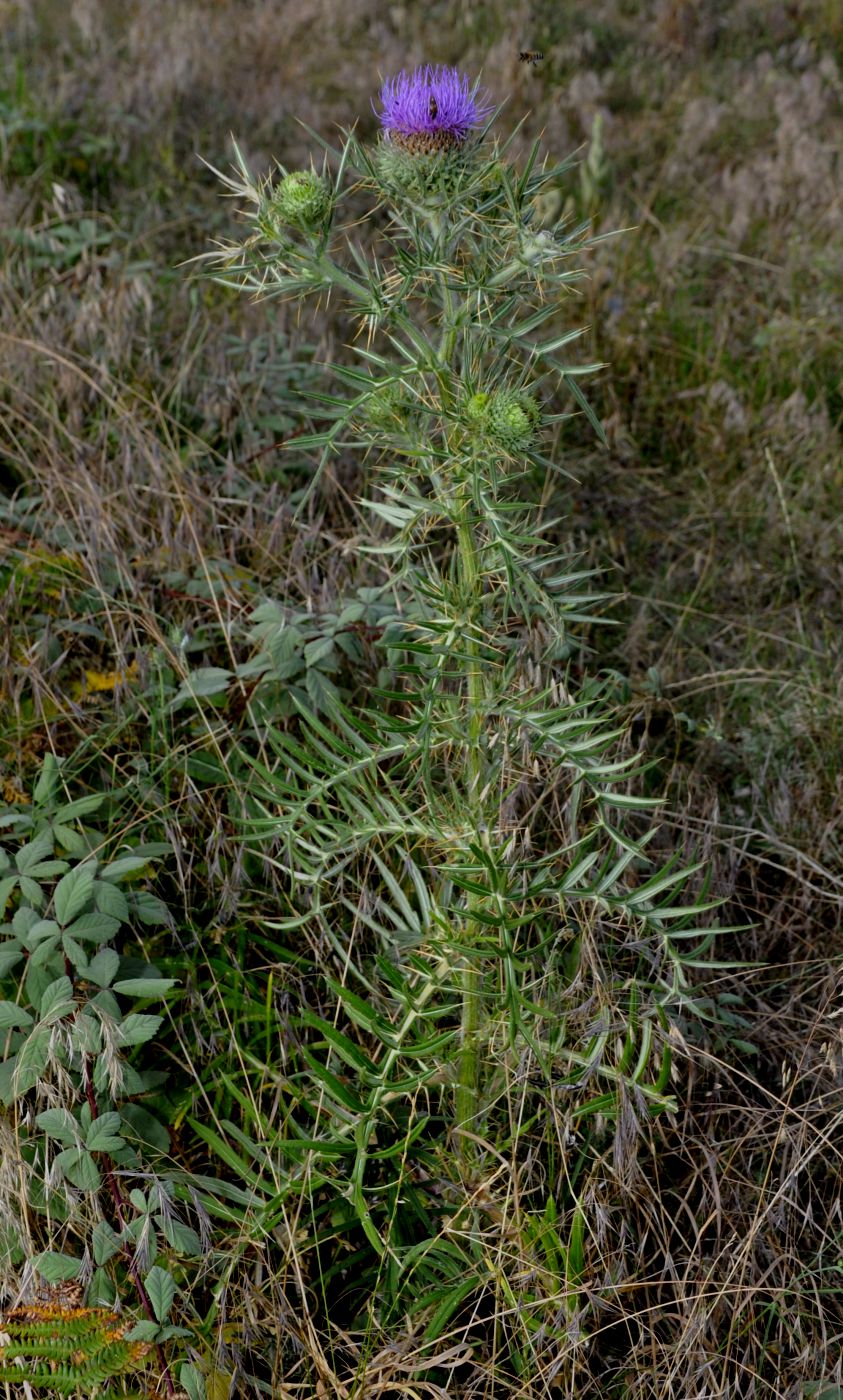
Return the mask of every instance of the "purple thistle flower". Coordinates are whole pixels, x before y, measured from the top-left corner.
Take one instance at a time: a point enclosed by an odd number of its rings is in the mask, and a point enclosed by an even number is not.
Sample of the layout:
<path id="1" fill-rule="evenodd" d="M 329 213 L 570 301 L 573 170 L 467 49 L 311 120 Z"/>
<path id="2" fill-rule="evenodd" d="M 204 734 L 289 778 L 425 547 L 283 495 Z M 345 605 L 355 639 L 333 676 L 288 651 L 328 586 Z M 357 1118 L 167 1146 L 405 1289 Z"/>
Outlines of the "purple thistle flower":
<path id="1" fill-rule="evenodd" d="M 479 101 L 478 89 L 469 90 L 468 76 L 451 67 L 426 65 L 415 69 L 409 76 L 403 69 L 399 76 L 385 80 L 379 96 L 384 109 L 379 115 L 383 129 L 390 139 L 412 153 L 429 153 L 450 149 L 463 143 L 471 130 L 482 124 L 493 107 Z"/>

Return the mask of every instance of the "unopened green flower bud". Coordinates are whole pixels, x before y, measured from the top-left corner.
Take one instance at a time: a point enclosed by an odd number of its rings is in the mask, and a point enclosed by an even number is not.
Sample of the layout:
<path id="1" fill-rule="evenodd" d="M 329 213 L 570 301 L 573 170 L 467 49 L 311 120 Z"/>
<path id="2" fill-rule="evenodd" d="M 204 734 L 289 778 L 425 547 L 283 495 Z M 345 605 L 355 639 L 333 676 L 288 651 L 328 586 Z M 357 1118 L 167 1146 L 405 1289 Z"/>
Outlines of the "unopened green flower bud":
<path id="1" fill-rule="evenodd" d="M 545 229 L 534 232 L 526 229 L 521 235 L 519 253 L 521 262 L 528 267 L 535 267 L 560 256 L 560 251 L 551 233 Z"/>
<path id="2" fill-rule="evenodd" d="M 273 194 L 271 206 L 272 215 L 280 222 L 290 224 L 302 229 L 312 229 L 325 222 L 331 207 L 331 197 L 330 190 L 325 180 L 313 170 L 292 172 L 284 177 Z"/>
<path id="3" fill-rule="evenodd" d="M 540 406 L 532 396 L 524 392 L 503 390 L 493 396 L 488 419 L 488 434 L 509 452 L 526 451 L 534 442 L 541 420 Z"/>
<path id="4" fill-rule="evenodd" d="M 399 382 L 392 382 L 376 388 L 368 398 L 363 406 L 363 411 L 367 424 L 378 429 L 394 429 L 406 421 L 408 406 L 403 387 Z"/>
<path id="5" fill-rule="evenodd" d="M 473 429 L 481 429 L 486 425 L 490 400 L 490 394 L 483 392 L 479 392 L 472 395 L 466 402 L 464 406 L 464 417 L 468 426 Z"/>

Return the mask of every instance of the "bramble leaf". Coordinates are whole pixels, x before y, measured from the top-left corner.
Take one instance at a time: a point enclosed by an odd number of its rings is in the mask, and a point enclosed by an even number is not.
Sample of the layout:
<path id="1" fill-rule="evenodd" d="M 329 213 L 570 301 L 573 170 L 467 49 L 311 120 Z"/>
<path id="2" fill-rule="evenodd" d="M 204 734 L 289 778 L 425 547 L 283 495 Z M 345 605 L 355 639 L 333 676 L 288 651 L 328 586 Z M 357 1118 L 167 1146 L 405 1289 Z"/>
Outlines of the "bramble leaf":
<path id="1" fill-rule="evenodd" d="M 71 1113 L 65 1108 L 47 1109 L 36 1116 L 36 1124 L 50 1137 L 55 1139 L 66 1146 L 74 1146 L 78 1144 L 80 1133 L 79 1125 Z"/>
<path id="2" fill-rule="evenodd" d="M 82 1260 L 50 1251 L 45 1251 L 35 1257 L 32 1265 L 47 1283 L 56 1283 L 77 1278 L 82 1266 Z"/>
<path id="3" fill-rule="evenodd" d="M 67 926 L 81 912 L 91 895 L 97 867 L 97 860 L 91 859 L 75 867 L 64 876 L 55 889 L 54 900 L 55 915 L 60 924 Z"/>
<path id="4" fill-rule="evenodd" d="M 11 1029 L 26 1029 L 33 1024 L 33 1017 L 27 1010 L 15 1003 L 5 1001 L 0 1003 L 0 1031 Z"/>
<path id="5" fill-rule="evenodd" d="M 157 1319 L 159 1323 L 163 1323 L 169 1314 L 176 1294 L 175 1284 L 171 1276 L 167 1271 L 156 1265 L 150 1271 L 147 1275 L 145 1281 L 146 1290 Z"/>
<path id="6" fill-rule="evenodd" d="M 116 1034 L 117 1044 L 124 1046 L 137 1045 L 142 1044 L 152 1039 L 164 1019 L 160 1016 L 138 1013 L 128 1015 L 117 1029 Z"/>

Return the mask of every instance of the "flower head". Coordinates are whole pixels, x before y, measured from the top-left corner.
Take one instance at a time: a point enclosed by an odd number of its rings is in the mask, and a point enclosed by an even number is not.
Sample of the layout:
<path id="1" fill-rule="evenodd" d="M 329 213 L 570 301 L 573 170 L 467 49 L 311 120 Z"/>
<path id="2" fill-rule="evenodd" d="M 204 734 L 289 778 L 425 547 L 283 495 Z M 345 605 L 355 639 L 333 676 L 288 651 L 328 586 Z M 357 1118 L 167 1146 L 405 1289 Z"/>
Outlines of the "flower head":
<path id="1" fill-rule="evenodd" d="M 379 115 L 383 129 L 390 139 L 408 151 L 426 154 L 436 151 L 446 151 L 463 144 L 471 130 L 482 124 L 492 107 L 482 101 L 476 87 L 470 91 L 468 77 L 452 67 L 424 65 L 408 75 L 403 69 L 399 76 L 385 80 L 380 95 L 383 110 Z"/>

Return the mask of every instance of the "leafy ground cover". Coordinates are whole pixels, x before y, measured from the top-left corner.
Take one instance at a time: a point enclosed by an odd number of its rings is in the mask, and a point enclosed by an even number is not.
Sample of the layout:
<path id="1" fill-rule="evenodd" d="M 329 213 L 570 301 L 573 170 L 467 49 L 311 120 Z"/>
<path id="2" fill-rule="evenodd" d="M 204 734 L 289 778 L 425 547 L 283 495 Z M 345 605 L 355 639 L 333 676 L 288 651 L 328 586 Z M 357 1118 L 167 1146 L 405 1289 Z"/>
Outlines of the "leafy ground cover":
<path id="1" fill-rule="evenodd" d="M 35 1260 L 59 1310 L 70 1260 L 80 1260 L 89 1309 L 128 1308 L 140 1328 L 124 1382 L 122 1333 L 91 1384 L 149 1385 L 190 1395 L 779 1396 L 837 1395 L 841 1352 L 840 1089 L 840 504 L 843 26 L 831 3 L 461 6 L 299 5 L 294 15 L 256 4 L 107 5 L 7 4 L 0 94 L 2 245 L 0 392 L 3 610 L 0 740 L 8 919 L 26 902 L 50 916 L 10 928 L 20 958 L 70 936 L 69 988 L 3 962 L 5 1062 L 20 1074 L 0 1119 L 4 1308 L 33 1293 Z M 618 753 L 659 759 L 632 791 L 667 796 L 659 854 L 704 857 L 729 926 L 693 979 L 705 1012 L 672 1029 L 671 1113 L 617 1124 L 574 1121 L 565 1089 L 548 1097 L 493 1044 L 503 1127 L 470 1190 L 442 1153 L 421 1161 L 402 1207 L 408 1240 L 437 1245 L 410 1290 L 380 1257 L 335 1184 L 341 1168 L 315 1173 L 290 1155 L 302 1122 L 324 1113 L 315 1087 L 354 1104 L 359 1075 L 329 986 L 348 977 L 347 927 L 317 933 L 303 920 L 274 852 L 242 840 L 256 761 L 273 766 L 270 728 L 296 739 L 298 704 L 325 722 L 334 695 L 353 707 L 391 679 L 382 640 L 398 605 L 388 571 L 363 551 L 360 454 L 334 457 L 312 492 L 322 362 L 344 359 L 347 327 L 333 304 L 314 322 L 283 302 L 252 304 L 182 265 L 236 225 L 196 152 L 227 170 L 232 130 L 255 170 L 301 161 L 313 144 L 296 117 L 329 135 L 332 120 L 373 136 L 376 77 L 428 58 L 479 71 L 506 111 L 522 161 L 537 134 L 554 158 L 580 146 L 581 163 L 541 197 L 544 222 L 566 210 L 607 235 L 587 256 L 588 278 L 558 312 L 558 332 L 589 322 L 583 359 L 606 362 L 589 391 L 609 444 L 603 449 L 583 416 L 560 423 L 552 454 L 577 480 L 540 486 L 559 546 L 599 573 L 613 627 L 581 622 L 564 657 L 526 650 L 527 673 L 604 677 L 623 736 Z M 97 1113 L 67 1123 L 72 1091 L 55 1037 L 30 1031 L 111 996 L 116 1043 L 88 1045 Z M 374 954 L 376 909 L 352 930 L 358 969 Z M 135 1134 L 102 1123 L 107 1093 Z M 527 46 L 545 53 L 535 68 L 517 61 Z"/>

